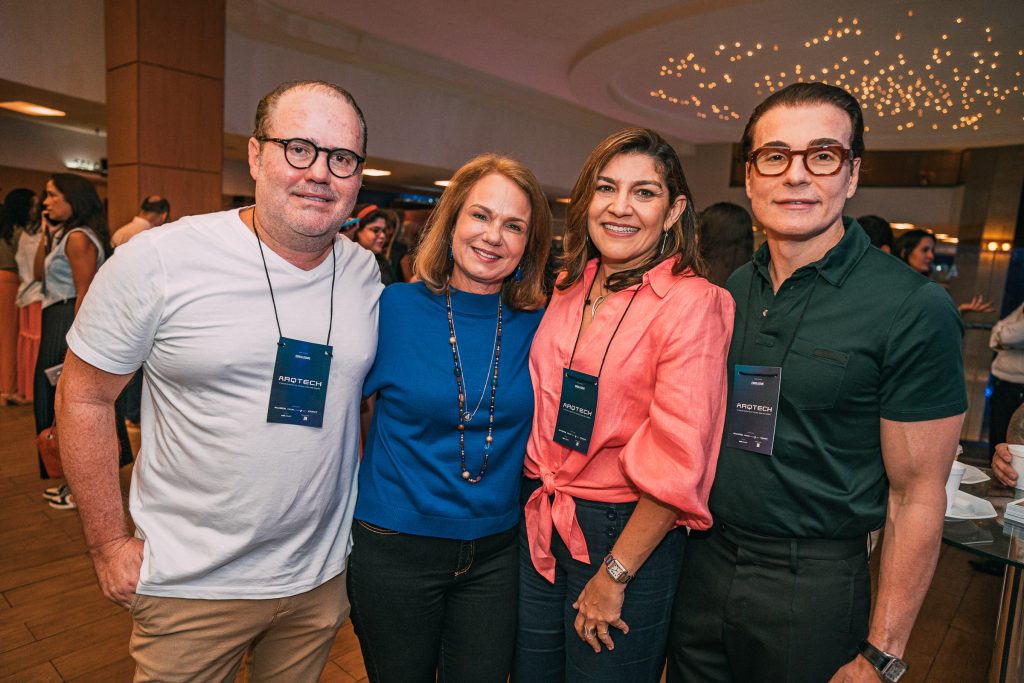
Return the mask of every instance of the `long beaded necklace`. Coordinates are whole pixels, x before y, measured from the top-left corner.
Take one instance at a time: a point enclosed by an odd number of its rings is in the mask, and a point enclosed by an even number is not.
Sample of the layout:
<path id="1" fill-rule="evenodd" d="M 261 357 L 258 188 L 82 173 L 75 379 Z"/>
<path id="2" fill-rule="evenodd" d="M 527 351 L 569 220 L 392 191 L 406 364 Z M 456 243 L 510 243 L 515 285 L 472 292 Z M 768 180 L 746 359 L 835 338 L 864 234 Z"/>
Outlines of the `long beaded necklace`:
<path id="1" fill-rule="evenodd" d="M 466 410 L 466 392 L 461 360 L 454 324 L 450 288 L 446 286 L 445 291 L 447 315 L 450 334 L 449 343 L 452 347 L 454 370 L 458 393 L 458 420 L 457 429 L 459 437 L 461 478 L 472 485 L 481 481 L 487 469 L 489 457 L 493 441 L 496 390 L 498 382 L 502 328 L 502 306 L 500 293 L 498 299 L 498 308 L 495 338 L 492 354 L 493 372 L 489 372 L 490 380 L 490 400 L 488 429 L 484 447 L 484 458 L 479 474 L 474 478 L 466 467 L 465 452 L 465 424 L 473 418 L 480 406 L 479 401 L 476 409 L 471 413 Z M 486 389 L 486 383 L 481 393 L 481 401 Z"/>

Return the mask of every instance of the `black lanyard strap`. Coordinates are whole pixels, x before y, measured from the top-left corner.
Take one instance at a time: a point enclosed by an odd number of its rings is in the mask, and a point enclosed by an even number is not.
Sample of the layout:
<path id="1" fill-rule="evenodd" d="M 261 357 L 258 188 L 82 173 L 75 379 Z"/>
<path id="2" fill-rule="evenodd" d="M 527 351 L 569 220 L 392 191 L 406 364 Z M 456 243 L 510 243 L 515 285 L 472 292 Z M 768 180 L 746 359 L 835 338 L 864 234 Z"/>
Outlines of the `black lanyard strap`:
<path id="1" fill-rule="evenodd" d="M 262 246 L 262 242 L 259 238 L 256 222 L 256 212 L 254 207 L 253 212 L 253 232 L 256 237 L 264 269 L 267 282 L 271 297 L 275 320 L 279 334 L 279 339 L 278 345 L 282 346 L 283 342 L 279 341 L 284 338 L 279 319 L 276 301 L 268 268 Z M 333 305 L 336 277 L 336 270 L 337 264 L 335 256 L 335 241 L 331 242 L 332 275 L 329 308 L 329 326 L 326 340 L 324 345 L 329 347 L 333 323 Z"/>
<path id="2" fill-rule="evenodd" d="M 643 283 L 638 285 L 628 303 L 609 340 L 602 358 L 597 377 L 600 378 L 606 359 L 612 343 L 623 321 L 638 293 L 643 286 Z M 600 263 L 599 261 L 598 268 L 587 292 L 581 314 L 581 319 L 573 349 L 569 363 L 569 368 L 571 369 L 575 354 L 582 331 L 583 324 L 586 311 L 586 298 L 588 300 L 600 271 Z"/>

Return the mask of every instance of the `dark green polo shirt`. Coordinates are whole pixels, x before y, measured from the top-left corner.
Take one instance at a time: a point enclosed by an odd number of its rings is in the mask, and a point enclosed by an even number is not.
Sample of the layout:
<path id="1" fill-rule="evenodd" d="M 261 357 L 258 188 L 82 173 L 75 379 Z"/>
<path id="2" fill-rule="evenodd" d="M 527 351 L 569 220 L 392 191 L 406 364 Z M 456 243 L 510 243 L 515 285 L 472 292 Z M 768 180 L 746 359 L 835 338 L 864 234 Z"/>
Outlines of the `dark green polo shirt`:
<path id="1" fill-rule="evenodd" d="M 735 364 L 782 366 L 780 401 L 773 456 L 723 446 L 709 503 L 715 518 L 769 536 L 803 538 L 852 538 L 883 526 L 889 490 L 880 448 L 880 419 L 908 422 L 931 420 L 961 414 L 967 407 L 961 348 L 963 326 L 956 307 L 943 289 L 890 255 L 871 247 L 868 237 L 853 219 L 844 217 L 845 235 L 821 260 L 798 269 L 774 294 L 769 269 L 770 254 L 766 244 L 726 284 L 737 302 L 734 332 L 729 354 L 729 387 L 731 397 Z"/>

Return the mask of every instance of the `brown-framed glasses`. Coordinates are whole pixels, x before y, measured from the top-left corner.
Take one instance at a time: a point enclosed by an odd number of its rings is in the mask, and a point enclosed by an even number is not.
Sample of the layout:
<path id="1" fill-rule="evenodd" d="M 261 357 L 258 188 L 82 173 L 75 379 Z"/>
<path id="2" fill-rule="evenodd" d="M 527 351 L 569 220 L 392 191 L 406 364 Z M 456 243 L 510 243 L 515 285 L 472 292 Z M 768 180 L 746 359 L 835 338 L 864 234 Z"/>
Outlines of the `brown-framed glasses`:
<path id="1" fill-rule="evenodd" d="M 780 147 L 761 147 L 750 153 L 748 160 L 760 175 L 769 177 L 782 175 L 788 171 L 795 155 L 802 156 L 804 167 L 811 175 L 826 176 L 836 175 L 841 169 L 844 161 L 851 158 L 851 150 L 838 145 L 825 145 L 823 146 L 812 146 L 802 150 L 796 150 Z"/>

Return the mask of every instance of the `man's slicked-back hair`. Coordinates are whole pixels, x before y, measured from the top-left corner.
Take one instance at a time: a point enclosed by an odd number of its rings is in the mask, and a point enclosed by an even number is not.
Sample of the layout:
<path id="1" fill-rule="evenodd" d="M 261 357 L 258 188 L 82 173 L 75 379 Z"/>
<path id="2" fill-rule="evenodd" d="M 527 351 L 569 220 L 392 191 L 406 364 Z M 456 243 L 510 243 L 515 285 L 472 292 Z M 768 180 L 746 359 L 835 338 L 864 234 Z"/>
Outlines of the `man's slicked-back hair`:
<path id="1" fill-rule="evenodd" d="M 339 85 L 320 80 L 295 80 L 283 82 L 261 99 L 256 110 L 253 138 L 269 137 L 270 122 L 279 100 L 285 93 L 298 88 L 316 88 L 328 91 L 342 98 L 353 108 L 359 121 L 362 144 L 361 155 L 365 156 L 367 147 L 367 129 L 364 115 L 351 93 Z"/>
<path id="2" fill-rule="evenodd" d="M 746 160 L 752 151 L 754 128 L 759 119 L 769 110 L 779 107 L 794 107 L 806 105 L 830 104 L 846 112 L 851 121 L 852 134 L 850 144 L 853 159 L 862 157 L 865 148 L 863 136 L 864 126 L 862 110 L 855 97 L 841 88 L 820 82 L 804 82 L 791 84 L 771 95 L 755 108 L 746 125 L 741 142 L 742 159 Z"/>

